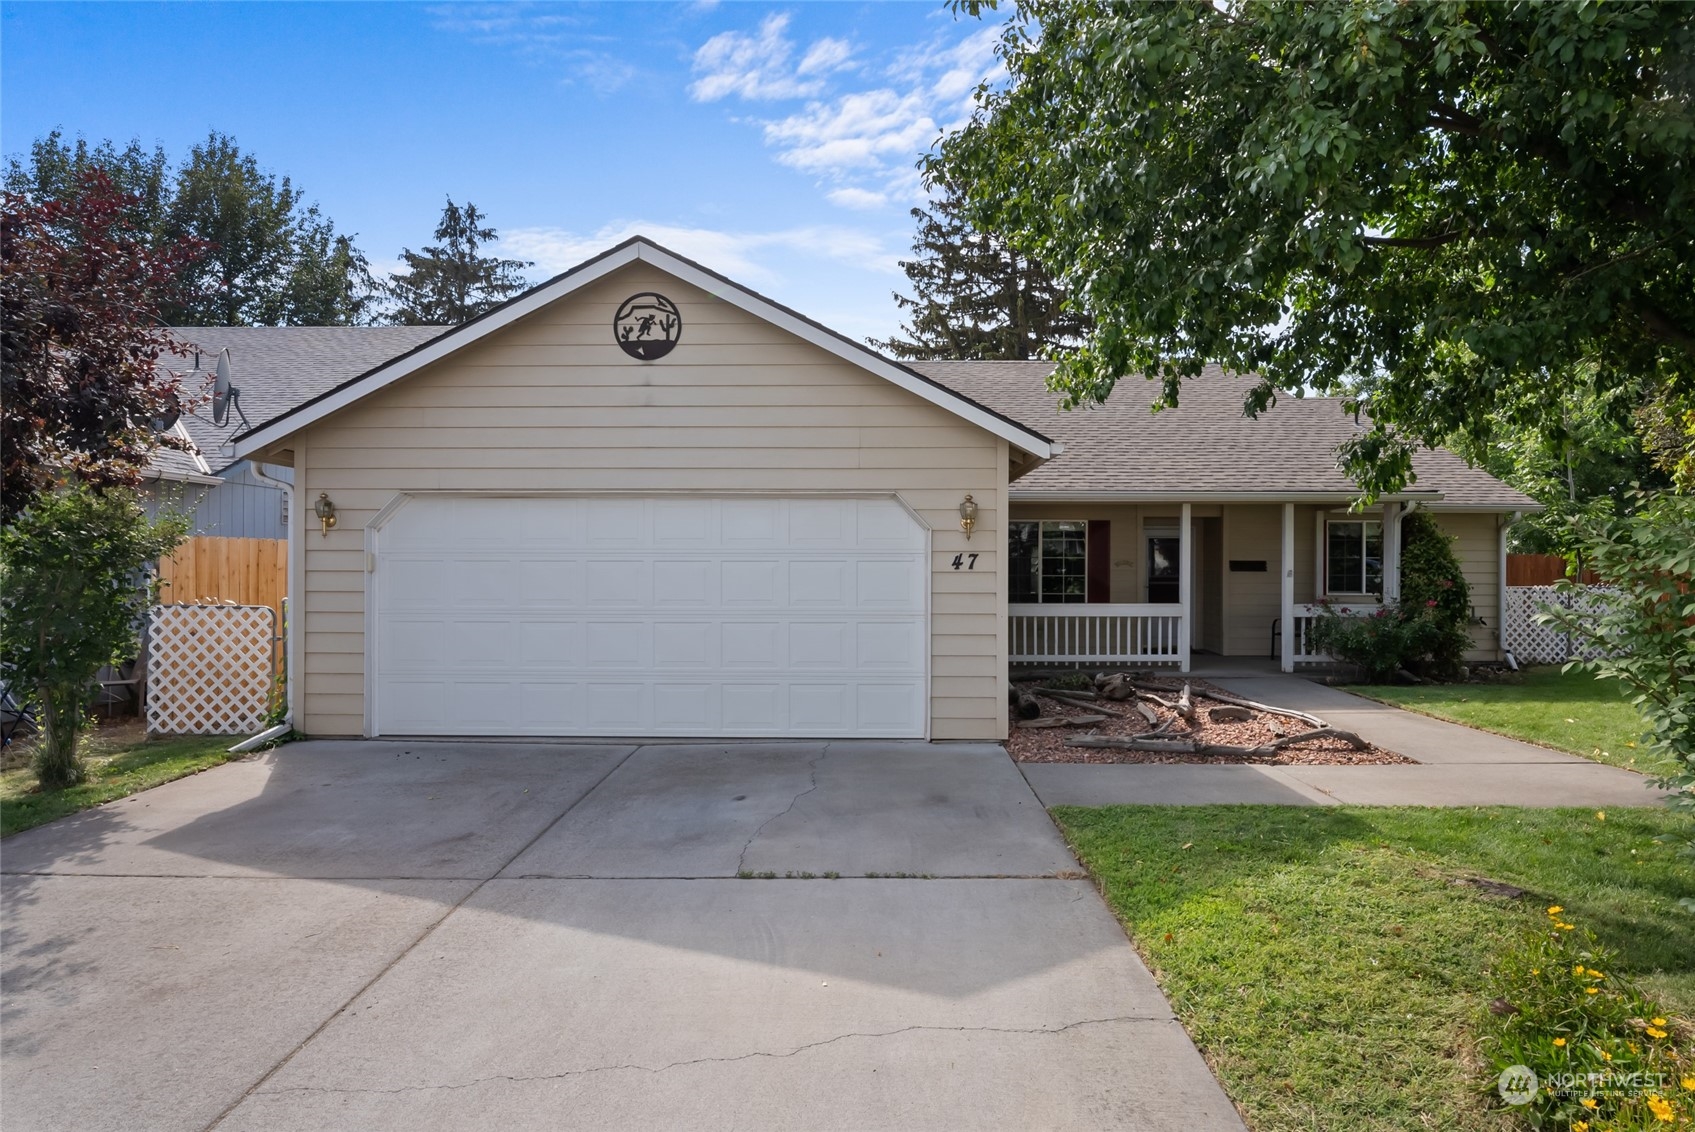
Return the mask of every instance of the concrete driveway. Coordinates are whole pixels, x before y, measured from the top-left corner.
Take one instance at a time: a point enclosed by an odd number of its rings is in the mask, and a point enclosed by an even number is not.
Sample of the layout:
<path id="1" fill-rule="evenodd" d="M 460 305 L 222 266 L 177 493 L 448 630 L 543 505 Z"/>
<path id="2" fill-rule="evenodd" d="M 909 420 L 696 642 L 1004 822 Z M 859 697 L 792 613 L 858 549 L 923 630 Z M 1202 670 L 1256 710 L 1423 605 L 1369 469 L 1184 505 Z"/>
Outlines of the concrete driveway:
<path id="1" fill-rule="evenodd" d="M 208 772 L 5 841 L 3 1083 L 7 1129 L 124 1130 L 719 1128 L 893 1129 L 1016 1128 L 1241 1129 L 1237 1116 L 1014 765 L 997 745 L 895 743 L 646 745 L 308 742 Z"/>

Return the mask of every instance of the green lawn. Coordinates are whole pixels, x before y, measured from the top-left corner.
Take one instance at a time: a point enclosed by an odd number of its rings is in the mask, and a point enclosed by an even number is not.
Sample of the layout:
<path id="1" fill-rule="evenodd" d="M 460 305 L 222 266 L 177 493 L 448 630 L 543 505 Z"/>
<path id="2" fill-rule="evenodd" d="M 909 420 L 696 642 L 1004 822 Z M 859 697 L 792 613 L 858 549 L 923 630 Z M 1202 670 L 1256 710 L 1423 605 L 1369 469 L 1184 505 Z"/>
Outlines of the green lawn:
<path id="1" fill-rule="evenodd" d="M 1664 810 L 1594 811 L 1512 809 L 1218 807 L 1058 808 L 1055 816 L 1166 992 L 1177 1014 L 1255 1130 L 1498 1129 L 1519 1127 L 1486 1101 L 1487 1076 L 1475 1050 L 1491 962 L 1553 903 L 1619 953 L 1617 964 L 1671 1011 L 1695 1014 L 1695 916 L 1676 907 L 1677 896 L 1695 894 L 1695 874 L 1654 838 L 1677 828 L 1679 819 Z M 1519 899 L 1491 896 L 1456 880 L 1484 877 L 1530 890 Z"/>
<path id="2" fill-rule="evenodd" d="M 1367 685 L 1349 687 L 1350 691 L 1394 705 L 1587 757 L 1597 761 L 1653 773 L 1663 768 L 1641 758 L 1637 743 L 1643 725 L 1625 690 L 1615 681 L 1601 681 L 1582 671 L 1562 673 L 1557 666 L 1526 669 L 1521 684 Z"/>
<path id="3" fill-rule="evenodd" d="M 152 740 L 141 739 L 138 728 L 126 728 L 115 736 L 95 734 L 83 741 L 90 772 L 87 783 L 60 792 L 41 792 L 34 774 L 27 766 L 0 772 L 0 838 L 76 812 L 216 766 L 232 758 L 225 749 L 236 740 L 231 737 L 195 737 Z"/>

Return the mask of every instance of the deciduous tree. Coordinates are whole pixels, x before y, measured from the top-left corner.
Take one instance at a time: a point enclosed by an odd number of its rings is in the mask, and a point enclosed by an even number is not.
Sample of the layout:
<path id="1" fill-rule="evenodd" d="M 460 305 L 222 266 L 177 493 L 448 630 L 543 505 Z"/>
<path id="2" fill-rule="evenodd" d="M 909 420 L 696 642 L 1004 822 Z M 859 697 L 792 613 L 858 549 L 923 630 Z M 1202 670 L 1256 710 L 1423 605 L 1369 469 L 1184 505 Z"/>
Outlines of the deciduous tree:
<path id="1" fill-rule="evenodd" d="M 179 289 L 186 270 L 205 249 L 191 239 L 158 251 L 131 224 L 135 201 L 96 168 L 79 173 L 74 194 L 37 203 L 7 192 L 0 207 L 0 462 L 0 517 L 9 523 L 65 477 L 97 485 L 135 482 L 151 450 L 165 442 L 152 423 L 200 395 L 202 390 L 187 390 L 160 360 L 178 349 L 160 318 L 160 309 Z"/>
<path id="2" fill-rule="evenodd" d="M 1394 489 L 1410 477 L 1410 449 L 1465 434 L 1486 443 L 1502 414 L 1534 426 L 1550 408 L 1549 388 L 1585 364 L 1601 389 L 1650 386 L 1685 404 L 1695 386 L 1695 8 L 1660 3 L 1285 2 L 1120 4 L 1091 0 L 1022 0 L 1001 41 L 1011 81 L 982 90 L 972 122 L 945 142 L 929 169 L 966 187 L 970 219 L 1047 264 L 1096 325 L 1087 348 L 1062 362 L 1056 384 L 1072 403 L 1106 398 L 1117 379 L 1137 374 L 1162 380 L 1167 403 L 1206 361 L 1265 377 L 1245 406 L 1256 413 L 1291 389 L 1345 394 L 1369 414 L 1369 427 L 1345 449 L 1349 468 L 1369 491 Z"/>

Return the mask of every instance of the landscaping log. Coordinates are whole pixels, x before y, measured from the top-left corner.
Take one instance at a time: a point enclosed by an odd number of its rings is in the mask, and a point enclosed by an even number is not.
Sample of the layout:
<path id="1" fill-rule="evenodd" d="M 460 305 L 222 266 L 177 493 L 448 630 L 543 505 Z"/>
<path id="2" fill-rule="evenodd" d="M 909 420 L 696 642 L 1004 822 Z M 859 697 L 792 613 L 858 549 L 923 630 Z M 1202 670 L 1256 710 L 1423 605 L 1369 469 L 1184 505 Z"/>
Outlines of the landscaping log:
<path id="1" fill-rule="evenodd" d="M 1159 720 L 1158 714 L 1151 708 L 1140 702 L 1136 702 L 1134 706 L 1147 722 L 1151 726 L 1158 726 Z"/>
<path id="2" fill-rule="evenodd" d="M 1084 714 L 1070 717 L 1049 717 L 1020 721 L 1017 726 L 1026 729 L 1044 729 L 1071 726 L 1088 726 L 1105 722 L 1108 717 L 1101 714 Z"/>
<path id="3" fill-rule="evenodd" d="M 1154 739 L 1145 737 L 1125 738 L 1090 736 L 1077 736 L 1066 739 L 1065 746 L 1073 747 L 1136 750 L 1154 753 L 1187 754 L 1207 756 L 1266 757 L 1276 754 L 1276 748 L 1267 746 L 1253 747 L 1199 743 L 1188 740 Z"/>
<path id="4" fill-rule="evenodd" d="M 1233 705 L 1227 705 L 1210 709 L 1207 714 L 1210 721 L 1214 723 L 1237 722 L 1249 722 L 1255 717 L 1252 710 L 1244 707 Z"/>
<path id="5" fill-rule="evenodd" d="M 1370 744 L 1353 732 L 1331 727 L 1324 727 L 1274 740 L 1269 746 L 1276 749 L 1324 738 L 1335 738 L 1345 741 L 1358 750 L 1369 750 Z"/>

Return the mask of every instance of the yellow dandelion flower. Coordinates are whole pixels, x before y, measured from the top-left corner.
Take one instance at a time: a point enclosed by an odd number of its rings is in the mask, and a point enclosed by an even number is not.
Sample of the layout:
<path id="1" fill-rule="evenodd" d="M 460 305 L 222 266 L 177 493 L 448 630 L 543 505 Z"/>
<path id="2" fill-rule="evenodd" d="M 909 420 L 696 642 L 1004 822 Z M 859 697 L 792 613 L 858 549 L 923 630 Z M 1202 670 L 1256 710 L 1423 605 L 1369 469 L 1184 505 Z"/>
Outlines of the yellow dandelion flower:
<path id="1" fill-rule="evenodd" d="M 1656 1017 L 1650 1020 L 1651 1025 L 1659 1027 L 1663 1027 L 1667 1025 L 1667 1019 L 1662 1017 Z"/>
<path id="2" fill-rule="evenodd" d="M 1548 907 L 1547 912 L 1550 916 L 1554 916 L 1564 911 L 1563 906 L 1557 905 Z"/>
<path id="3" fill-rule="evenodd" d="M 1597 970 L 1589 969 L 1586 974 L 1593 978 L 1604 978 L 1603 973 Z"/>
<path id="4" fill-rule="evenodd" d="M 1566 931 L 1570 931 L 1574 929 L 1574 925 L 1562 922 L 1556 925 L 1560 930 Z"/>
<path id="5" fill-rule="evenodd" d="M 1581 1099 L 1580 1104 L 1584 1107 L 1593 1110 L 1598 1108 L 1598 1103 L 1593 1097 L 1586 1097 Z"/>
<path id="6" fill-rule="evenodd" d="M 1683 1089 L 1687 1091 L 1695 1091 L 1695 1076 L 1686 1076 L 1681 1079 L 1680 1083 Z"/>
<path id="7" fill-rule="evenodd" d="M 1572 1132 L 1589 1132 L 1590 1124 L 1586 1121 L 1575 1121 L 1571 1126 Z"/>
<path id="8" fill-rule="evenodd" d="M 1613 1056 L 1608 1052 L 1602 1050 L 1601 1055 L 1604 1060 L 1608 1062 L 1613 1061 Z"/>
<path id="9" fill-rule="evenodd" d="M 1567 1043 L 1567 1039 L 1562 1037 L 1560 1038 L 1554 1038 L 1552 1044 L 1556 1047 L 1564 1047 Z"/>
<path id="10" fill-rule="evenodd" d="M 1534 976 L 1538 976 L 1540 973 L 1540 968 L 1533 968 L 1530 973 Z"/>
<path id="11" fill-rule="evenodd" d="M 1597 821 L 1606 821 L 1606 815 L 1604 811 L 1597 811 L 1595 816 Z"/>
<path id="12" fill-rule="evenodd" d="M 1599 993 L 1599 989 L 1595 987 L 1586 987 L 1584 989 L 1586 994 L 1594 995 Z"/>
<path id="13" fill-rule="evenodd" d="M 1657 1039 L 1662 1039 L 1668 1036 L 1668 1031 L 1659 1028 L 1649 1027 L 1646 1032 L 1651 1037 Z"/>
<path id="14" fill-rule="evenodd" d="M 1648 1106 L 1657 1120 L 1669 1123 L 1673 1121 L 1675 1116 L 1672 1106 L 1660 1096 L 1650 1095 L 1647 1100 Z"/>
<path id="15" fill-rule="evenodd" d="M 1573 967 L 1572 975 L 1579 976 L 1583 974 L 1584 969 L 1583 965 L 1579 964 Z"/>

